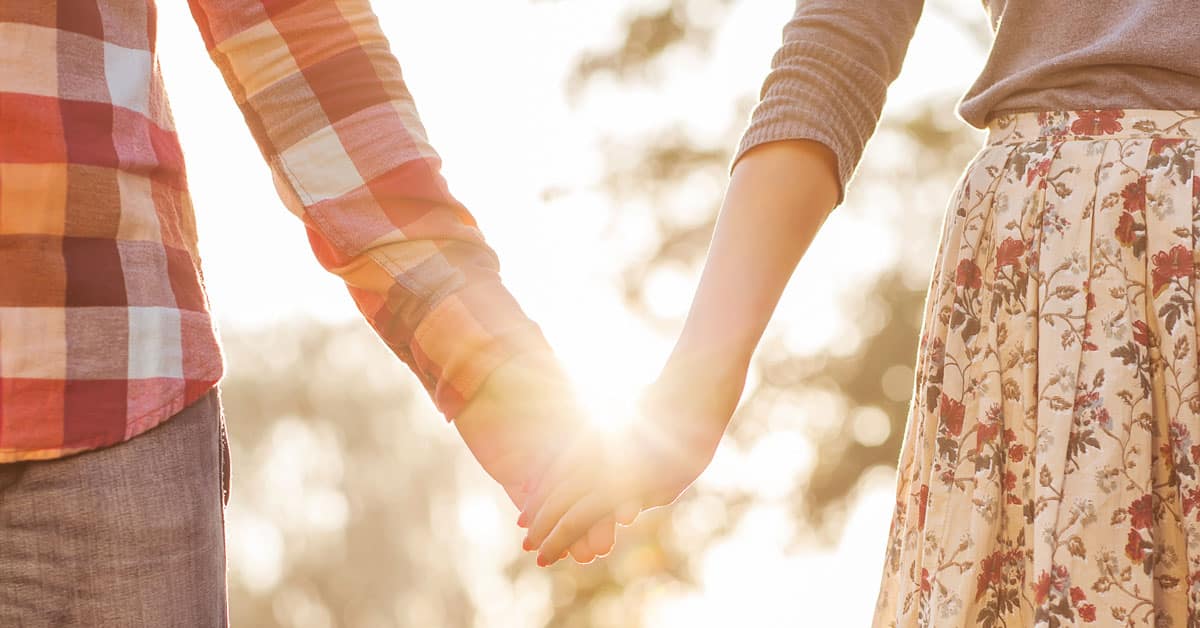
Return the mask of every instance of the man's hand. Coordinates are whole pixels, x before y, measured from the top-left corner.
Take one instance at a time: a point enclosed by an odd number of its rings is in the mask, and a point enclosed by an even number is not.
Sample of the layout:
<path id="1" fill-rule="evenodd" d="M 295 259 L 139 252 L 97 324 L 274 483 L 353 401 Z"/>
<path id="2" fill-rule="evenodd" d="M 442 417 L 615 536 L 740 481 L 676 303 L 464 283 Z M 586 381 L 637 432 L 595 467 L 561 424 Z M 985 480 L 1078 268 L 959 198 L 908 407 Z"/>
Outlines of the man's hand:
<path id="1" fill-rule="evenodd" d="M 694 353 L 690 358 L 673 358 L 643 403 L 644 415 L 630 432 L 605 439 L 598 435 L 577 441 L 554 462 L 525 500 L 521 519 L 530 524 L 525 547 L 539 549 L 538 565 L 548 565 L 558 560 L 569 547 L 573 556 L 581 543 L 592 544 L 595 525 L 614 520 L 626 523 L 640 510 L 671 504 L 689 487 L 710 462 L 741 395 L 745 380 L 745 366 L 726 360 L 715 363 L 700 361 Z M 612 543 L 606 536 L 595 540 Z"/>
<path id="2" fill-rule="evenodd" d="M 454 423 L 464 441 L 483 469 L 502 486 L 515 505 L 522 504 L 521 488 L 533 474 L 573 440 L 585 426 L 583 415 L 567 378 L 553 355 L 537 353 L 518 355 L 496 369 L 468 405 L 456 417 Z"/>
<path id="3" fill-rule="evenodd" d="M 549 354 L 526 354 L 514 358 L 497 369 L 455 421 L 459 433 L 483 469 L 502 486 L 515 506 L 524 503 L 524 493 L 552 460 L 587 437 L 587 423 L 569 382 L 557 361 Z M 596 522 L 588 536 L 570 551 L 578 562 L 585 563 L 607 554 L 614 544 L 616 519 Z M 630 524 L 637 513 L 636 508 L 622 520 Z"/>

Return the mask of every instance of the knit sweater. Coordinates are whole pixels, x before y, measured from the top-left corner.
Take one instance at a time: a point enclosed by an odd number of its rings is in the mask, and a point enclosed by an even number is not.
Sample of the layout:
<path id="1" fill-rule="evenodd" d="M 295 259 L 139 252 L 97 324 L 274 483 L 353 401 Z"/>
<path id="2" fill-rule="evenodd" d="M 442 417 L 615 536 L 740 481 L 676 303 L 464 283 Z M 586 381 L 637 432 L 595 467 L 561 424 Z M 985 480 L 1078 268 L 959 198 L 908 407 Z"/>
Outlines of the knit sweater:
<path id="1" fill-rule="evenodd" d="M 993 42 L 983 70 L 957 106 L 958 115 L 972 126 L 983 128 L 998 114 L 1025 111 L 1114 108 L 1200 109 L 1200 4 L 1193 0 L 1089 0 L 1085 2 L 1053 2 L 1046 0 L 985 0 L 993 32 Z M 767 142 L 792 139 L 816 140 L 836 154 L 842 190 L 852 178 L 866 143 L 875 131 L 889 85 L 898 74 L 923 6 L 923 0 L 799 0 L 761 91 L 761 98 L 735 155 L 734 164 L 750 149 Z"/>

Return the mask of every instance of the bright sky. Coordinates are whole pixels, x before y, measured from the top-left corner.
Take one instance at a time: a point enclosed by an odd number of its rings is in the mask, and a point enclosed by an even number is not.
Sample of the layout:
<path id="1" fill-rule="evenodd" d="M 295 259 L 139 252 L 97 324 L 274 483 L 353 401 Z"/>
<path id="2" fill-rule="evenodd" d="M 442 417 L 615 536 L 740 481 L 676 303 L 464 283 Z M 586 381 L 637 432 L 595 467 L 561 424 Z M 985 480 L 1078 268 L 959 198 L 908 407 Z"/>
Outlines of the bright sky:
<path id="1" fill-rule="evenodd" d="M 636 138 L 639 132 L 678 122 L 696 134 L 716 134 L 724 128 L 738 99 L 757 90 L 794 2 L 790 0 L 743 1 L 720 26 L 707 63 L 681 56 L 673 72 L 652 90 L 600 85 L 575 109 L 568 103 L 562 85 L 578 52 L 616 42 L 622 11 L 659 2 L 630 0 L 533 2 L 526 0 L 378 0 L 375 8 L 403 69 L 433 143 L 442 155 L 452 191 L 471 208 L 502 261 L 507 283 L 529 313 L 540 322 L 566 362 L 584 381 L 648 382 L 669 350 L 669 340 L 653 333 L 622 307 L 617 283 L 621 256 L 647 237 L 644 231 L 606 232 L 612 210 L 592 185 L 600 176 L 599 140 L 605 136 Z M 267 170 L 181 2 L 160 2 L 161 61 L 187 160 L 210 299 L 222 324 L 259 325 L 295 316 L 337 321 L 359 317 L 340 281 L 325 273 L 312 258 L 301 224 L 278 201 Z M 860 501 L 838 548 L 795 555 L 781 552 L 789 525 L 784 508 L 769 501 L 704 562 L 700 592 L 667 596 L 650 611 L 649 626 L 794 625 L 802 608 L 808 625 L 866 625 L 869 617 L 891 504 L 891 477 L 875 482 Z M 784 308 L 784 315 L 804 316 L 831 335 L 838 325 L 833 296 L 888 262 L 887 248 L 853 266 L 841 254 L 848 238 L 885 241 L 875 226 L 835 213 L 793 280 L 811 294 L 831 294 L 829 305 L 805 303 L 803 313 Z M 973 48 L 926 12 L 901 78 L 890 93 L 889 107 L 908 106 L 934 92 L 964 90 L 983 61 Z M 724 448 L 707 477 L 712 481 L 762 482 L 778 471 Z M 663 293 L 667 310 L 683 313 L 695 277 L 688 275 Z M 546 187 L 567 191 L 549 203 L 541 198 Z M 776 446 L 773 460 L 799 456 Z"/>

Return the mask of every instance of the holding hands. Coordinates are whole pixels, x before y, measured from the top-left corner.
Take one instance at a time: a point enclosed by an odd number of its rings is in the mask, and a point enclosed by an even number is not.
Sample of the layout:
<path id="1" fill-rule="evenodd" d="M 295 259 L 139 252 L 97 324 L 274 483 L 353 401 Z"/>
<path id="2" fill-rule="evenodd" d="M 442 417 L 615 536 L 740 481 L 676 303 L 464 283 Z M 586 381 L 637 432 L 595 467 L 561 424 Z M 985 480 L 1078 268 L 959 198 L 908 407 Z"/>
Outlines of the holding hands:
<path id="1" fill-rule="evenodd" d="M 640 416 L 627 431 L 612 433 L 590 427 L 565 375 L 552 356 L 512 359 L 489 379 L 483 391 L 456 420 L 460 431 L 481 464 L 504 488 L 521 513 L 518 524 L 528 529 L 524 549 L 538 551 L 538 564 L 545 566 L 570 555 L 582 564 L 611 551 L 617 523 L 630 525 L 640 511 L 673 503 L 710 462 L 741 396 L 751 356 L 794 269 L 841 194 L 835 155 L 821 143 L 808 140 L 770 142 L 748 151 L 734 168 L 700 282 L 679 341 L 667 365 L 642 402 Z"/>
<path id="2" fill-rule="evenodd" d="M 640 511 L 673 503 L 710 463 L 744 387 L 746 368 L 732 361 L 712 359 L 686 351 L 676 353 L 641 403 L 642 413 L 628 429 L 619 432 L 592 430 L 583 438 L 577 438 L 527 487 L 518 524 L 529 529 L 523 547 L 528 551 L 537 550 L 537 563 L 543 567 L 554 563 L 568 552 L 577 562 L 586 563 L 609 552 L 613 544 L 614 522 L 629 526 Z"/>
<path id="3" fill-rule="evenodd" d="M 549 352 L 521 354 L 496 369 L 470 403 L 453 421 L 462 438 L 483 469 L 498 483 L 519 509 L 523 504 L 534 477 L 552 461 L 563 457 L 563 452 L 575 451 L 590 435 L 585 413 L 571 390 L 570 382 L 557 361 Z M 576 558 L 584 562 L 608 553 L 614 544 L 616 521 L 615 513 L 610 517 L 594 522 L 586 538 L 577 539 Z M 629 524 L 637 514 L 636 510 L 622 513 L 621 522 Z M 566 557 L 564 548 L 555 559 Z"/>

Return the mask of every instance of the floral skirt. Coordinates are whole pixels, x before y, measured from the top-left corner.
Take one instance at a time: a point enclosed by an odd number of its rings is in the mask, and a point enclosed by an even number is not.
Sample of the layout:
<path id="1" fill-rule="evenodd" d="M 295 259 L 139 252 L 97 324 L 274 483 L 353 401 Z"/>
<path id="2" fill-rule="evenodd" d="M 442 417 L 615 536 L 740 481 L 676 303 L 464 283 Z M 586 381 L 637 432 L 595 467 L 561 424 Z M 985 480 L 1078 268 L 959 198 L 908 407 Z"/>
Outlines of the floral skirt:
<path id="1" fill-rule="evenodd" d="M 1007 115 L 992 122 L 986 144 L 967 167 L 948 207 L 925 307 L 913 397 L 898 469 L 897 497 L 874 626 L 1170 626 L 1186 628 L 1200 625 L 1200 373 L 1197 322 L 1199 306 L 1194 258 L 1200 233 L 1200 178 L 1195 170 L 1200 144 L 1200 111 L 1090 110 Z"/>

